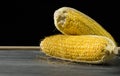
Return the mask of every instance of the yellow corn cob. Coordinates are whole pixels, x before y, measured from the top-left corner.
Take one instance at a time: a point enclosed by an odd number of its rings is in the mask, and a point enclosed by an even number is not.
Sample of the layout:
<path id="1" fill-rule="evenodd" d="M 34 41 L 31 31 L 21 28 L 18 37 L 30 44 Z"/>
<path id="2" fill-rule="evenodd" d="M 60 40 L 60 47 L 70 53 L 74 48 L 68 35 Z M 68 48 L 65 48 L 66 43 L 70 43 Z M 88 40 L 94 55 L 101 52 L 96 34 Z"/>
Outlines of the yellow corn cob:
<path id="1" fill-rule="evenodd" d="M 108 38 L 103 36 L 91 35 L 72 36 L 73 35 L 52 35 L 54 36 L 46 37 L 42 42 L 41 40 L 40 47 L 44 53 L 45 53 L 50 56 L 61 59 L 66 60 L 74 61 L 79 62 L 92 63 L 97 64 L 107 62 L 113 58 L 115 56 L 114 51 L 113 51 L 116 46 L 111 39 Z"/>
<path id="2" fill-rule="evenodd" d="M 112 37 L 110 33 L 105 30 L 101 25 L 91 18 L 83 13 L 73 8 L 69 7 L 62 7 L 55 11 L 54 16 L 54 23 L 57 29 L 63 33 L 63 34 L 74 35 L 100 35 L 105 36 L 111 39 L 115 42 L 114 38 Z"/>

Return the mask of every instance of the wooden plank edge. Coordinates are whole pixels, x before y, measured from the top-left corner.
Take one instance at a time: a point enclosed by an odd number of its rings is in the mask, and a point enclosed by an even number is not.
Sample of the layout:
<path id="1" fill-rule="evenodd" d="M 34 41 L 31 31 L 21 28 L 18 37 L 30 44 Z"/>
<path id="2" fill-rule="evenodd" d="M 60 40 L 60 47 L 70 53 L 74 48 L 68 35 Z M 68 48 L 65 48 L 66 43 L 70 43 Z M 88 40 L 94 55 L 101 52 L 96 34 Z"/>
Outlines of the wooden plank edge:
<path id="1" fill-rule="evenodd" d="M 40 46 L 0 46 L 0 50 L 40 50 Z"/>

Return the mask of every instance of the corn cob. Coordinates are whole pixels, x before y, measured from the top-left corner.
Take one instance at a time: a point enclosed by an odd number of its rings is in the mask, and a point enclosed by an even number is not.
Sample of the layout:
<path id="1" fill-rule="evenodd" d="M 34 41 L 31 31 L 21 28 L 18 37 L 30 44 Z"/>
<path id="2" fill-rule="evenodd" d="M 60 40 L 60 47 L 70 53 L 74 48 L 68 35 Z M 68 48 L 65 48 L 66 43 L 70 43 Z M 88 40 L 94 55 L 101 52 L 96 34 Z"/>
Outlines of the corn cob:
<path id="1" fill-rule="evenodd" d="M 78 62 L 92 63 L 94 64 L 105 63 L 109 61 L 115 56 L 114 51 L 113 51 L 116 46 L 111 39 L 108 38 L 103 36 L 91 35 L 80 35 L 82 36 L 74 35 L 76 36 L 68 35 L 52 35 L 54 36 L 46 37 L 42 42 L 41 40 L 40 47 L 44 53 L 45 53 L 50 56 L 61 59 L 66 60 L 68 60 Z"/>
<path id="2" fill-rule="evenodd" d="M 100 35 L 105 36 L 111 39 L 115 42 L 114 38 L 113 38 L 109 32 L 106 32 L 108 31 L 104 29 L 101 25 L 91 18 L 85 14 L 73 8 L 69 7 L 63 7 L 61 8 L 60 8 L 54 12 L 54 23 L 57 29 L 63 33 L 63 34 L 74 35 Z"/>

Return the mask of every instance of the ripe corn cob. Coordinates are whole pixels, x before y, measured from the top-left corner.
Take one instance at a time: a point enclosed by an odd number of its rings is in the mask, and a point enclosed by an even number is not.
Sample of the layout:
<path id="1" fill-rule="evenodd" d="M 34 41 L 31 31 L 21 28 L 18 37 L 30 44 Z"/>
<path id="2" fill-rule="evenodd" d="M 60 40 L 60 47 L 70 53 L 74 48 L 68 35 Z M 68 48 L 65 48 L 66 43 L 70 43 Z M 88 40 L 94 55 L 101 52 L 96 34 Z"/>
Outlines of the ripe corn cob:
<path id="1" fill-rule="evenodd" d="M 73 35 L 52 35 L 54 36 L 46 37 L 42 42 L 41 40 L 40 47 L 44 53 L 45 53 L 50 56 L 61 59 L 66 60 L 74 61 L 79 62 L 91 63 L 95 64 L 104 63 L 109 61 L 115 56 L 114 51 L 113 51 L 116 46 L 111 39 L 108 38 L 103 36 L 91 35 L 72 36 Z"/>
<path id="2" fill-rule="evenodd" d="M 62 7 L 55 11 L 54 16 L 54 23 L 57 29 L 63 33 L 63 34 L 74 35 L 100 35 L 105 36 L 111 39 L 115 42 L 114 38 L 112 37 L 110 33 L 105 30 L 101 25 L 91 18 L 85 14 L 73 8 L 69 7 Z"/>

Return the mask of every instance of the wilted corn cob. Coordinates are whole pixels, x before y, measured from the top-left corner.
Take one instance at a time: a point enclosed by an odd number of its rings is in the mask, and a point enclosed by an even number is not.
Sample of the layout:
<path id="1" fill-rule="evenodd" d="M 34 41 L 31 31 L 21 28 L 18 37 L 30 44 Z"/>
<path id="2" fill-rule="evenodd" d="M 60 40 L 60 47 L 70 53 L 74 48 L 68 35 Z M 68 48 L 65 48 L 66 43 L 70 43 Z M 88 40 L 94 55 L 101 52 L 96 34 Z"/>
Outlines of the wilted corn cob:
<path id="1" fill-rule="evenodd" d="M 73 8 L 67 7 L 62 7 L 55 11 L 54 16 L 54 23 L 57 29 L 63 33 L 63 34 L 74 35 L 100 35 L 105 36 L 111 39 L 115 42 L 114 38 L 112 37 L 110 33 L 105 30 L 101 25 L 91 18 L 83 13 Z"/>
<path id="2" fill-rule="evenodd" d="M 93 63 L 95 64 L 107 62 L 113 58 L 115 54 L 114 55 L 114 51 L 113 51 L 116 46 L 115 45 L 112 40 L 108 38 L 103 36 L 91 35 L 83 35 L 79 36 L 65 35 L 53 35 L 55 36 L 46 37 L 42 42 L 41 40 L 40 47 L 44 53 L 45 53 L 50 56 L 61 59 L 66 60 L 74 61 L 79 62 Z"/>

